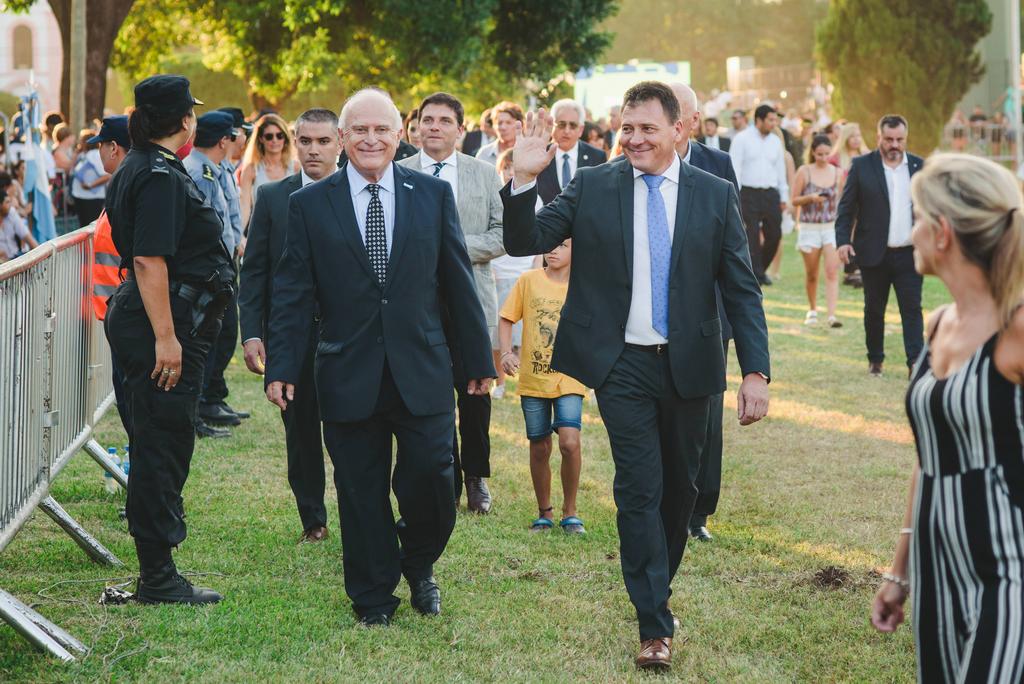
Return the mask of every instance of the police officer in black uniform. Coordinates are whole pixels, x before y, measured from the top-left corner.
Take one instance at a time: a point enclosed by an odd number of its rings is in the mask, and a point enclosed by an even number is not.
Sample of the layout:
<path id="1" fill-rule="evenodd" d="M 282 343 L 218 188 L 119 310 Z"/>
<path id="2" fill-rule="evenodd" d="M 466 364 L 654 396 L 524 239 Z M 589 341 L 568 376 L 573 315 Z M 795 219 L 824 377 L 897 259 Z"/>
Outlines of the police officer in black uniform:
<path id="1" fill-rule="evenodd" d="M 212 590 L 194 587 L 178 573 L 170 552 L 187 537 L 181 496 L 194 448 L 197 405 L 206 357 L 218 332 L 223 311 L 233 295 L 234 265 L 222 241 L 223 226 L 216 212 L 196 186 L 174 152 L 189 143 L 197 128 L 193 105 L 202 103 L 191 96 L 187 78 L 160 74 L 135 85 L 136 108 L 128 121 L 133 147 L 107 186 L 106 205 L 114 241 L 128 274 L 111 299 L 105 323 L 108 339 L 124 369 L 128 399 L 132 408 L 132 469 L 127 496 L 128 529 L 134 538 L 141 568 L 136 597 L 142 603 L 214 603 L 222 597 Z"/>

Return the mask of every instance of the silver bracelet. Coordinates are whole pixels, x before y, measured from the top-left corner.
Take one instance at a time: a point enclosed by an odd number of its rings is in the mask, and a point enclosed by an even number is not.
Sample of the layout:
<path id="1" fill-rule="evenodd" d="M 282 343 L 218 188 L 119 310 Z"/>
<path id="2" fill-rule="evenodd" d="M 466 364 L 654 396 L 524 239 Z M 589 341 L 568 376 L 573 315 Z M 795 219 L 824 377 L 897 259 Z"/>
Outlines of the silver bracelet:
<path id="1" fill-rule="evenodd" d="M 910 588 L 910 584 L 908 580 L 889 572 L 883 572 L 881 576 L 883 581 L 893 583 L 905 590 L 909 592 Z"/>
<path id="2" fill-rule="evenodd" d="M 900 529 L 900 535 L 911 535 L 914 533 L 914 529 L 910 527 L 905 527 Z"/>

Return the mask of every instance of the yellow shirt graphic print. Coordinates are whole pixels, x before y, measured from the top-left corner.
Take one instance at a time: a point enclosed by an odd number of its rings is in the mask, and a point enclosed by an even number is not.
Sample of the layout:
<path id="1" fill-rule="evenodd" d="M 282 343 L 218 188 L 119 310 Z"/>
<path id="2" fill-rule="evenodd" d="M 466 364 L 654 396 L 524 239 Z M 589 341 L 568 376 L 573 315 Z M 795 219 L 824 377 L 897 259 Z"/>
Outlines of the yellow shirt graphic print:
<path id="1" fill-rule="evenodd" d="M 523 319 L 523 332 L 519 376 L 518 393 L 522 396 L 553 398 L 570 394 L 585 395 L 586 389 L 582 383 L 551 368 L 551 359 L 562 307 L 565 301 L 568 284 L 551 281 L 542 268 L 526 272 L 518 279 L 501 310 L 501 317 L 514 322 Z"/>

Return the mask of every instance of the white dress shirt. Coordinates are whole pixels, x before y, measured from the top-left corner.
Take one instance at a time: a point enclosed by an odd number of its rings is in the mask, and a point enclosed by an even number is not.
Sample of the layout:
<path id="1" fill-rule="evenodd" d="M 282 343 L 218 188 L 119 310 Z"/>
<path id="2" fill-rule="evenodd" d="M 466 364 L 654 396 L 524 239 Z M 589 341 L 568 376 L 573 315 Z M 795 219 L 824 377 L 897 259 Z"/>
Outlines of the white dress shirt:
<path id="1" fill-rule="evenodd" d="M 578 158 L 579 142 L 577 141 L 567 152 L 559 148 L 555 155 L 554 161 L 559 187 L 564 187 L 575 175 L 577 171 L 577 162 Z M 563 182 L 563 162 L 567 154 L 568 158 L 570 173 L 570 178 Z"/>
<path id="2" fill-rule="evenodd" d="M 371 184 L 354 168 L 353 164 L 347 163 L 346 168 L 354 209 L 359 231 L 364 245 L 366 238 L 366 216 L 372 194 L 366 187 Z M 382 203 L 385 223 L 385 236 L 387 249 L 389 254 L 392 247 L 395 217 L 395 194 L 394 165 L 392 161 L 388 166 L 383 176 L 378 183 L 380 187 L 379 198 Z"/>
<path id="3" fill-rule="evenodd" d="M 890 219 L 887 245 L 892 248 L 905 247 L 911 245 L 911 232 L 913 223 L 910 190 L 910 179 L 908 158 L 905 152 L 898 167 L 892 168 L 883 162 L 890 207 Z"/>
<path id="4" fill-rule="evenodd" d="M 633 276 L 631 302 L 625 330 L 625 341 L 630 344 L 647 345 L 665 344 L 669 341 L 653 328 L 650 252 L 647 216 L 648 187 L 641 171 L 634 169 L 633 226 Z M 670 167 L 662 174 L 665 178 L 659 188 L 665 206 L 670 245 L 674 237 L 674 232 L 681 160 L 676 154 Z"/>
<path id="5" fill-rule="evenodd" d="M 630 308 L 625 329 L 625 343 L 644 345 L 664 344 L 669 341 L 653 328 L 649 241 L 647 221 L 647 209 L 648 187 L 642 176 L 643 172 L 633 168 L 634 181 L 633 216 L 633 276 Z M 662 174 L 666 179 L 659 187 L 665 206 L 670 245 L 674 237 L 681 160 L 677 153 L 667 170 Z M 535 186 L 536 180 L 518 187 L 512 182 L 511 195 L 518 195 Z M 691 156 L 688 149 L 687 160 Z"/>
<path id="6" fill-rule="evenodd" d="M 300 169 L 300 175 L 301 183 L 300 187 L 304 188 L 305 187 L 315 182 L 317 182 L 305 173 L 304 169 Z"/>
<path id="7" fill-rule="evenodd" d="M 786 173 L 785 152 L 782 142 L 773 132 L 763 136 L 755 126 L 749 126 L 733 137 L 730 149 L 730 156 L 739 186 L 763 189 L 778 189 L 781 202 L 787 202 L 789 198 L 789 191 Z"/>
<path id="8" fill-rule="evenodd" d="M 719 135 L 713 136 L 705 136 L 704 144 L 710 148 L 718 150 L 722 148 L 720 148 Z"/>
<path id="9" fill-rule="evenodd" d="M 442 161 L 444 165 L 441 169 L 438 177 L 448 182 L 452 188 L 456 202 L 458 199 L 458 189 L 457 152 L 453 151 L 451 155 Z M 434 175 L 436 161 L 425 152 L 421 151 L 420 156 L 420 167 L 422 172 L 430 175 Z"/>

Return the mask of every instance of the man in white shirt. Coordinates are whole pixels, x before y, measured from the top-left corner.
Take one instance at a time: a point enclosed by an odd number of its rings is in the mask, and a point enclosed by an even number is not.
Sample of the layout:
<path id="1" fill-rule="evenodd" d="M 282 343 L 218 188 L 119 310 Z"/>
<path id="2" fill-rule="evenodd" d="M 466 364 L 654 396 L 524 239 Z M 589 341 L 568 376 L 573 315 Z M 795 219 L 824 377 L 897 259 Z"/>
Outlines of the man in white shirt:
<path id="1" fill-rule="evenodd" d="M 890 289 L 895 290 L 901 316 L 907 367 L 913 367 L 923 346 L 923 321 L 921 302 L 923 279 L 915 269 L 911 239 L 913 221 L 909 179 L 923 166 L 923 159 L 906 152 L 907 122 L 901 115 L 887 115 L 880 120 L 878 128 L 878 149 L 854 159 L 845 184 L 836 219 L 837 255 L 847 265 L 855 258 L 861 270 L 865 302 L 864 323 L 870 375 L 881 376 L 884 357 L 885 315 Z"/>
<path id="2" fill-rule="evenodd" d="M 714 287 L 719 282 L 733 328 L 743 377 L 738 402 L 741 424 L 752 424 L 767 413 L 769 363 L 767 333 L 759 288 L 747 261 L 743 229 L 732 184 L 684 164 L 676 150 L 683 137 L 679 100 L 667 84 L 648 81 L 629 88 L 623 100 L 621 133 L 625 160 L 580 170 L 562 193 L 535 215 L 535 180 L 558 151 L 548 146 L 553 120 L 543 111 L 530 116 L 514 150 L 514 181 L 503 189 L 505 245 L 511 255 L 542 254 L 571 236 L 576 256 L 554 346 L 551 367 L 593 387 L 609 437 L 615 468 L 614 488 L 624 583 L 638 615 L 640 648 L 635 665 L 645 670 L 670 668 L 674 621 L 668 603 L 673 575 L 683 554 L 697 491 L 695 481 L 706 436 L 710 397 L 725 389 L 725 364 Z"/>
<path id="3" fill-rule="evenodd" d="M 494 344 L 498 305 L 491 261 L 505 254 L 502 237 L 502 205 L 499 193 L 501 182 L 495 169 L 487 163 L 456 151 L 456 144 L 463 130 L 464 110 L 462 103 L 449 93 L 438 92 L 425 98 L 418 109 L 422 150 L 418 153 L 402 160 L 398 164 L 442 179 L 452 186 L 463 235 L 472 265 L 476 291 Z M 460 350 L 453 346 L 453 368 L 459 418 L 458 436 L 453 445 L 457 502 L 461 497 L 461 484 L 465 484 L 468 510 L 485 515 L 491 510 L 492 498 L 486 479 L 491 476 L 489 431 L 491 412 L 491 396 L 468 394 L 462 367 Z M 453 345 L 458 341 L 454 336 L 448 336 Z"/>
<path id="4" fill-rule="evenodd" d="M 772 262 L 781 240 L 782 213 L 789 195 L 783 141 L 774 131 L 777 124 L 777 112 L 772 106 L 763 103 L 755 111 L 755 126 L 747 128 L 733 138 L 730 153 L 740 191 L 740 203 L 747 234 L 752 268 L 762 286 L 772 284 L 765 272 L 766 266 Z"/>
<path id="5" fill-rule="evenodd" d="M 240 272 L 239 316 L 246 367 L 253 373 L 263 375 L 268 351 L 265 347 L 266 327 L 270 317 L 274 270 L 286 246 L 289 195 L 297 190 L 329 176 L 336 170 L 336 160 L 341 149 L 337 115 L 328 109 L 311 109 L 300 115 L 295 124 L 295 144 L 301 168 L 300 173 L 263 185 L 259 189 L 248 227 L 248 245 Z M 317 543 L 327 538 L 327 515 L 324 502 L 325 476 L 319 407 L 314 386 L 314 358 L 317 337 L 311 334 L 301 375 L 290 410 L 281 412 L 286 438 L 288 480 L 295 498 L 303 531 L 299 539 L 300 543 Z M 316 315 L 308 322 L 314 331 L 318 323 Z"/>
<path id="6" fill-rule="evenodd" d="M 603 151 L 581 140 L 585 120 L 585 110 L 581 104 L 571 99 L 558 100 L 552 107 L 551 114 L 554 119 L 554 126 L 552 140 L 557 149 L 554 159 L 537 178 L 539 197 L 546 204 L 553 200 L 571 181 L 580 167 L 594 166 L 606 162 L 607 156 Z"/>
<path id="7" fill-rule="evenodd" d="M 719 123 L 716 117 L 705 117 L 703 121 L 703 134 L 696 139 L 707 147 L 729 153 L 732 140 L 719 135 Z"/>

